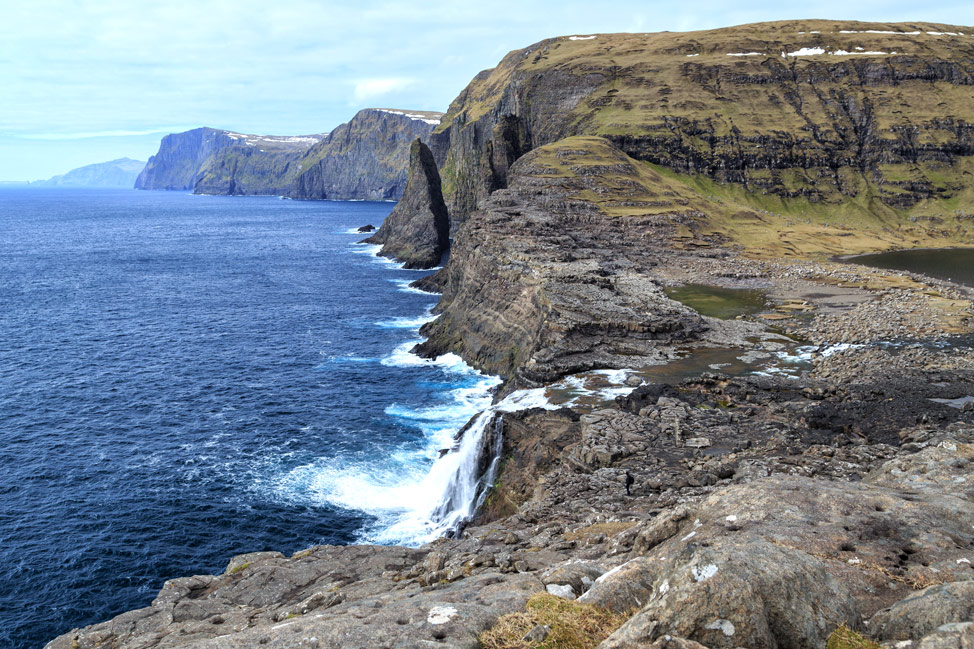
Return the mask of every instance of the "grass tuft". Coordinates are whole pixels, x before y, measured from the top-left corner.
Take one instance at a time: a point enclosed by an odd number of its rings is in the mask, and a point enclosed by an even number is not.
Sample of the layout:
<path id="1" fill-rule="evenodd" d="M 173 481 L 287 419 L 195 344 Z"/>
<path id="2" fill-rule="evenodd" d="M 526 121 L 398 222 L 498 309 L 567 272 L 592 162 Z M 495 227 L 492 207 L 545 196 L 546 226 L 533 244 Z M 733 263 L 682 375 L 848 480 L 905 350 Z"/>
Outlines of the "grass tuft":
<path id="1" fill-rule="evenodd" d="M 836 629 L 830 636 L 827 642 L 826 649 L 882 649 L 879 644 L 852 630 L 844 624 Z"/>
<path id="2" fill-rule="evenodd" d="M 502 616 L 492 628 L 480 634 L 478 640 L 482 649 L 593 649 L 628 619 L 629 615 L 613 613 L 595 606 L 564 599 L 544 592 L 532 597 L 527 603 L 525 611 Z M 545 639 L 539 643 L 522 641 L 525 635 L 539 625 L 548 625 L 551 630 Z"/>

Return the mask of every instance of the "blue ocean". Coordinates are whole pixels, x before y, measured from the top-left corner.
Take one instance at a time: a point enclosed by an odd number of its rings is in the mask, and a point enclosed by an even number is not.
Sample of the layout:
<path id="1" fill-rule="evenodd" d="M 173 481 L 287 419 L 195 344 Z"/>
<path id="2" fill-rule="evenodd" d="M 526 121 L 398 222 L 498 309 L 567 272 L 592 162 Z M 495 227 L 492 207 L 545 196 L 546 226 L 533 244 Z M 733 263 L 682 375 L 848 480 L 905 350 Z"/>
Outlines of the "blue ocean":
<path id="1" fill-rule="evenodd" d="M 35 649 L 59 634 L 150 603 L 166 578 L 222 571 L 233 554 L 262 550 L 291 552 L 320 543 L 420 543 L 442 532 L 428 514 L 443 499 L 443 478 L 429 469 L 461 425 L 489 404 L 497 379 L 480 375 L 451 355 L 429 362 L 409 353 L 437 297 L 408 287 L 423 272 L 407 271 L 375 255 L 376 247 L 359 244 L 358 226 L 381 223 L 392 204 L 361 202 L 302 202 L 266 197 L 213 197 L 167 192 L 0 189 L 0 606 L 0 647 Z"/>

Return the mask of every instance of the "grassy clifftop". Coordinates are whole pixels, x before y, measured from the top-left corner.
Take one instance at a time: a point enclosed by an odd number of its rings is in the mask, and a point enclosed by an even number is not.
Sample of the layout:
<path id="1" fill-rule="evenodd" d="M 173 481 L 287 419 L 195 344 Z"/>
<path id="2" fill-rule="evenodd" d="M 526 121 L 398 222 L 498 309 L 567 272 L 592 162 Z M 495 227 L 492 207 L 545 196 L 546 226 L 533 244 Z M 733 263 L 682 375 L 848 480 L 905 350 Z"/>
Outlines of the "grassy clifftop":
<path id="1" fill-rule="evenodd" d="M 487 193 L 505 185 L 507 168 L 527 151 L 575 135 L 600 135 L 634 159 L 650 162 L 680 174 L 698 190 L 772 212 L 813 219 L 826 214 L 900 224 L 913 217 L 940 231 L 952 230 L 954 217 L 965 217 L 974 168 L 974 28 L 928 23 L 871 23 L 809 20 L 766 23 L 690 33 L 624 34 L 585 34 L 549 39 L 507 55 L 498 66 L 477 76 L 453 103 L 433 137 L 444 178 L 444 192 L 455 220 L 461 221 Z"/>
<path id="2" fill-rule="evenodd" d="M 675 228 L 673 246 L 685 248 L 706 247 L 716 242 L 745 250 L 756 256 L 808 256 L 844 254 L 897 247 L 942 246 L 958 243 L 974 245 L 974 229 L 971 218 L 952 214 L 935 218 L 899 218 L 893 209 L 884 215 L 870 211 L 868 201 L 853 199 L 838 207 L 812 203 L 802 199 L 785 199 L 772 195 L 753 194 L 734 184 L 721 184 L 701 175 L 692 176 L 675 172 L 659 165 L 633 159 L 612 145 L 607 139 L 593 136 L 573 136 L 534 150 L 522 162 L 530 162 L 530 176 L 557 180 L 560 186 L 569 188 L 571 199 L 589 202 L 607 216 L 623 218 L 679 214 L 694 217 Z M 594 188 L 590 180 L 595 175 L 600 180 Z M 970 197 L 971 189 L 964 189 L 963 196 Z"/>

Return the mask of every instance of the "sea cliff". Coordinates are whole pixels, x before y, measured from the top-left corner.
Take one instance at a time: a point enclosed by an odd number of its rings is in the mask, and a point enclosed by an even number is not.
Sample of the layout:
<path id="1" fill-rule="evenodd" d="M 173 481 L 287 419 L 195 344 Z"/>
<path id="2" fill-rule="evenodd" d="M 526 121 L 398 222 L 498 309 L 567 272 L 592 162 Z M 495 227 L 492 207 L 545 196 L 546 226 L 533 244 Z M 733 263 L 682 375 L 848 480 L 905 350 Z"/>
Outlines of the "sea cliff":
<path id="1" fill-rule="evenodd" d="M 296 198 L 350 200 L 397 200 L 405 188 L 410 144 L 415 138 L 426 138 L 439 121 L 440 113 L 386 109 L 365 109 L 330 133 L 298 136 L 275 136 L 243 134 L 212 128 L 202 128 L 166 136 L 161 142 L 159 152 L 151 158 L 136 182 L 136 189 L 182 190 L 202 194 L 251 195 L 282 195 Z"/>
<path id="2" fill-rule="evenodd" d="M 457 352 L 478 368 L 503 376 L 504 407 L 459 435 L 482 434 L 476 479 L 490 489 L 483 506 L 455 535 L 418 548 L 319 546 L 286 557 L 270 551 L 235 557 L 222 575 L 186 577 L 167 582 L 151 606 L 53 640 L 49 647 L 593 647 L 604 649 L 762 649 L 848 647 L 959 649 L 974 644 L 974 411 L 965 397 L 974 394 L 973 289 L 926 277 L 838 263 L 832 255 L 896 247 L 974 244 L 969 210 L 971 27 L 794 20 L 685 34 L 578 35 L 548 40 L 513 53 L 469 84 L 429 139 L 454 237 L 447 265 L 418 286 L 442 292 L 438 319 L 424 326 L 423 355 Z M 764 291 L 759 311 L 723 320 L 671 299 L 672 289 L 688 283 Z M 408 223 L 435 201 L 433 173 L 392 223 Z M 429 241 L 427 228 L 388 227 L 384 244 Z"/>

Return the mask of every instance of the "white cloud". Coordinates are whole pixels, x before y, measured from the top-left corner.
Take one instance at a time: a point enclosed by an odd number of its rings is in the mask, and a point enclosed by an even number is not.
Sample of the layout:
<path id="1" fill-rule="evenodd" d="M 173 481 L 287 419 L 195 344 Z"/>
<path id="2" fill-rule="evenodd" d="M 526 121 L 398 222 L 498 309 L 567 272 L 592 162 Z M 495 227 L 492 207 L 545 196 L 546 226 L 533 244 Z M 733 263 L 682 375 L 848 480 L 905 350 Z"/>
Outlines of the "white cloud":
<path id="1" fill-rule="evenodd" d="M 356 101 L 366 101 L 406 89 L 415 83 L 412 79 L 404 78 L 374 78 L 360 80 L 355 83 L 353 94 Z"/>

